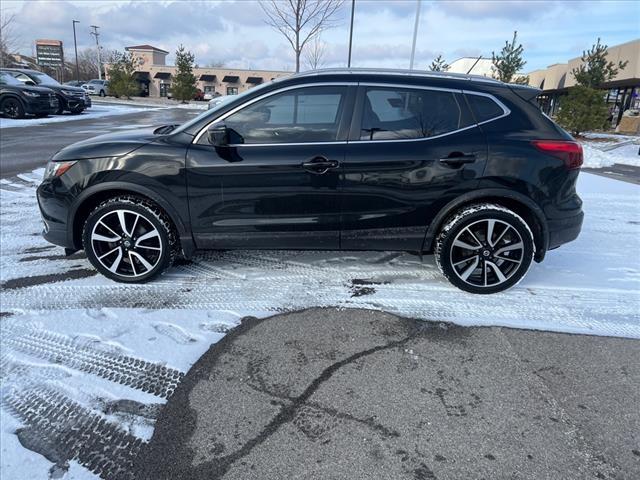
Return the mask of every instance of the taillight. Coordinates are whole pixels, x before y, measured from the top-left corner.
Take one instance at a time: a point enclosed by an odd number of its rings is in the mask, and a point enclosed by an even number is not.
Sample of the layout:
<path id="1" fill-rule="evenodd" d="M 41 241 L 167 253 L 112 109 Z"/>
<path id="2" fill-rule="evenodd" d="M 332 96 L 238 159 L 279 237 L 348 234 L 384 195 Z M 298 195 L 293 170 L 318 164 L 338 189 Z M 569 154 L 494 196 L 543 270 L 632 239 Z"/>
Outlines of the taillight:
<path id="1" fill-rule="evenodd" d="M 579 143 L 572 141 L 546 140 L 534 140 L 532 142 L 535 147 L 544 152 L 563 160 L 568 169 L 577 169 L 581 167 L 583 163 L 583 152 L 582 147 Z"/>

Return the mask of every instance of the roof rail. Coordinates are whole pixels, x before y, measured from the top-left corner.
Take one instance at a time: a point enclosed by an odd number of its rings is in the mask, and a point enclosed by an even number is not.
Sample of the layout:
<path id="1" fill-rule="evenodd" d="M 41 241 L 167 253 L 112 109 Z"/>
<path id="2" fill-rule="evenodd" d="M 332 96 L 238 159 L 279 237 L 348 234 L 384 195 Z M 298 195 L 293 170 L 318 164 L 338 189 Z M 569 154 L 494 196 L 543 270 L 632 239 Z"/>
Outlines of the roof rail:
<path id="1" fill-rule="evenodd" d="M 428 72 L 419 70 L 397 69 L 373 68 L 328 68 L 324 69 L 312 70 L 298 73 L 293 76 L 297 77 L 318 76 L 334 74 L 380 74 L 392 76 L 414 76 L 451 79 L 491 83 L 496 84 L 504 84 L 501 81 L 491 78 L 479 75 L 455 73 L 451 72 Z"/>

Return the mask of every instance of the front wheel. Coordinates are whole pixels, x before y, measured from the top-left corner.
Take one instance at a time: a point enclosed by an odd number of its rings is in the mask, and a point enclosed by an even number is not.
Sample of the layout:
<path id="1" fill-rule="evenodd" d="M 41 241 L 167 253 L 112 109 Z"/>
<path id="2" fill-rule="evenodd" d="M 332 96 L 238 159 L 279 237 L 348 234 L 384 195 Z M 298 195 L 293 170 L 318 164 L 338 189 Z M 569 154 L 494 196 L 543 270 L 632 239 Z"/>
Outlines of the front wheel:
<path id="1" fill-rule="evenodd" d="M 131 196 L 122 196 L 107 200 L 94 209 L 85 222 L 83 233 L 83 243 L 88 259 L 97 270 L 107 277 L 119 282 L 132 283 L 139 283 L 147 281 L 161 274 L 172 264 L 177 252 L 177 238 L 170 220 L 165 213 L 154 204 L 144 199 Z"/>
<path id="2" fill-rule="evenodd" d="M 437 237 L 435 252 L 436 263 L 443 274 L 453 285 L 467 292 L 485 294 L 503 291 L 515 285 L 524 277 L 532 262 L 535 251 L 535 245 L 533 235 L 527 223 L 516 213 L 502 206 L 493 204 L 476 204 L 464 208 L 448 219 Z"/>
<path id="3" fill-rule="evenodd" d="M 0 110 L 4 116 L 8 118 L 15 119 L 19 119 L 24 118 L 25 112 L 21 102 L 14 98 L 8 98 L 3 100 L 0 106 Z"/>

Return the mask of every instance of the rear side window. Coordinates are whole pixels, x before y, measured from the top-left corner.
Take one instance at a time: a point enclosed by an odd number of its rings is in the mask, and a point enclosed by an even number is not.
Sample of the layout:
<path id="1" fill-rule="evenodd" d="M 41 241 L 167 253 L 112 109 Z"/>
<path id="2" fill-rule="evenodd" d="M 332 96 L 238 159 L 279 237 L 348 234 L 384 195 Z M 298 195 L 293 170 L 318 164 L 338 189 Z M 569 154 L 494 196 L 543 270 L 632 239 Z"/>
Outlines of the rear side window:
<path id="1" fill-rule="evenodd" d="M 448 133 L 468 126 L 473 123 L 467 113 L 460 95 L 452 92 L 435 90 L 403 88 L 384 88 L 372 87 L 366 89 L 364 101 L 360 135 L 360 140 L 390 140 L 427 138 Z"/>
<path id="2" fill-rule="evenodd" d="M 489 97 L 471 94 L 467 94 L 466 97 L 478 123 L 488 121 L 504 115 L 504 110 L 494 100 Z"/>

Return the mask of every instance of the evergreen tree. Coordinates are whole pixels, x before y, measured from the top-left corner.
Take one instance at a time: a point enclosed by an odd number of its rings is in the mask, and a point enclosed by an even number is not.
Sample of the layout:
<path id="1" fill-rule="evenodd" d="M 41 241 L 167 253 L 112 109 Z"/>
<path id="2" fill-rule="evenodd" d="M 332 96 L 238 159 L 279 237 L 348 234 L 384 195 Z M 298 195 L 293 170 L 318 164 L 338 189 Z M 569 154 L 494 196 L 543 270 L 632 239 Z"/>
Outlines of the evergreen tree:
<path id="1" fill-rule="evenodd" d="M 514 81 L 516 83 L 528 83 L 528 77 L 522 77 L 514 78 L 518 72 L 523 68 L 526 63 L 523 59 L 523 46 L 517 43 L 517 31 L 514 31 L 513 39 L 511 43 L 506 40 L 505 45 L 499 54 L 492 53 L 492 69 L 494 78 L 507 83 Z"/>
<path id="2" fill-rule="evenodd" d="M 114 51 L 110 56 L 108 65 L 109 87 L 110 93 L 117 97 L 123 96 L 129 99 L 133 95 L 139 92 L 139 88 L 135 79 L 135 72 L 137 64 L 137 59 L 129 52 L 124 52 Z"/>
<path id="3" fill-rule="evenodd" d="M 567 96 L 562 99 L 560 105 L 560 110 L 557 116 L 558 123 L 576 136 L 583 132 L 604 127 L 608 113 L 604 97 L 603 92 L 583 85 L 579 85 L 569 89 Z"/>
<path id="4" fill-rule="evenodd" d="M 581 59 L 583 64 L 577 68 L 573 68 L 572 73 L 576 80 L 577 84 L 592 88 L 597 88 L 602 84 L 612 79 L 618 74 L 619 70 L 623 70 L 627 65 L 628 61 L 616 63 L 612 61 L 607 62 L 607 51 L 608 45 L 600 45 L 600 38 L 598 38 L 597 43 L 593 45 L 591 49 L 583 52 Z"/>
<path id="5" fill-rule="evenodd" d="M 442 55 L 438 55 L 432 62 L 428 69 L 431 71 L 446 71 L 449 69 L 450 65 L 446 63 L 444 59 L 443 60 Z"/>
<path id="6" fill-rule="evenodd" d="M 193 72 L 193 68 L 195 57 L 190 51 L 186 51 L 182 44 L 176 52 L 176 58 L 175 63 L 177 68 L 177 72 L 173 80 L 171 88 L 172 95 L 175 99 L 185 103 L 193 98 L 197 90 L 195 85 L 197 80 Z"/>

